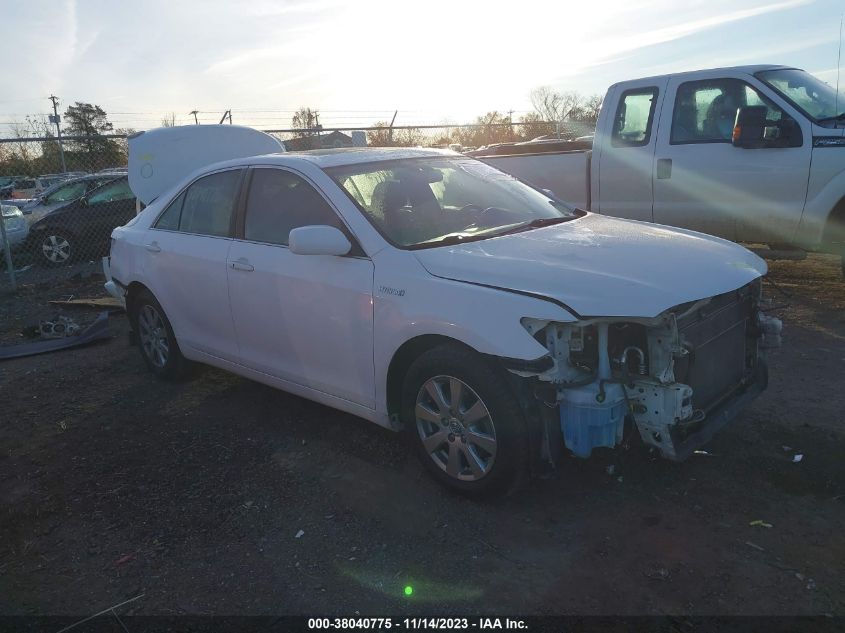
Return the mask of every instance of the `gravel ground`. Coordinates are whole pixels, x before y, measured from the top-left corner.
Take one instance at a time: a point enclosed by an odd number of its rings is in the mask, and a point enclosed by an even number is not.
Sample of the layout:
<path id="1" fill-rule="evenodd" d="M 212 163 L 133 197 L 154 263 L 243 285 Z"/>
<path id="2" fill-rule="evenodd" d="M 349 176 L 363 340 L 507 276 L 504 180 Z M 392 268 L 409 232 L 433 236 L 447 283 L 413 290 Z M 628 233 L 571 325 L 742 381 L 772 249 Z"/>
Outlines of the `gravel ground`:
<path id="1" fill-rule="evenodd" d="M 140 614 L 382 614 L 386 613 L 585 614 L 845 614 L 845 510 L 844 439 L 845 287 L 833 258 L 813 256 L 802 262 L 773 262 L 769 291 L 785 321 L 784 347 L 772 353 L 770 390 L 707 446 L 708 453 L 677 465 L 658 459 L 642 447 L 596 451 L 590 460 L 567 459 L 556 474 L 498 502 L 473 502 L 440 489 L 422 470 L 401 437 L 359 419 L 216 370 L 204 369 L 191 381 L 173 385 L 154 380 L 127 341 L 125 316 L 112 317 L 115 339 L 85 348 L 0 363 L 0 614 L 90 614 L 143 593 L 125 612 Z M 102 295 L 98 278 L 24 287 L 18 295 L 0 295 L 0 343 L 19 342 L 22 327 L 58 312 L 47 299 Z M 96 310 L 63 311 L 87 324 Z"/>

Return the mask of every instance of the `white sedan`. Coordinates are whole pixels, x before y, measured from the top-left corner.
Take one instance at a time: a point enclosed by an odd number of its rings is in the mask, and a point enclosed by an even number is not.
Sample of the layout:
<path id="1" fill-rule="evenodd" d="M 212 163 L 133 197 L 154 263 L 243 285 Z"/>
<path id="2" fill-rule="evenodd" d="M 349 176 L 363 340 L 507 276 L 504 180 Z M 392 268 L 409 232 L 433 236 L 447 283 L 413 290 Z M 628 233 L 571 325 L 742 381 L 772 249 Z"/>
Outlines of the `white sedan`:
<path id="1" fill-rule="evenodd" d="M 565 446 L 579 457 L 620 442 L 626 425 L 636 426 L 642 439 L 670 459 L 681 460 L 706 441 L 766 387 L 764 348 L 779 342 L 780 323 L 758 311 L 764 262 L 746 249 L 715 237 L 578 211 L 481 162 L 446 150 L 366 148 L 252 156 L 208 165 L 163 191 L 132 222 L 113 231 L 107 288 L 124 301 L 143 357 L 152 372 L 167 379 L 182 375 L 190 361 L 212 365 L 408 433 L 426 467 L 437 479 L 466 494 L 507 490 L 523 473 L 552 468 Z M 144 179 L 155 173 L 150 165 L 139 167 Z"/>

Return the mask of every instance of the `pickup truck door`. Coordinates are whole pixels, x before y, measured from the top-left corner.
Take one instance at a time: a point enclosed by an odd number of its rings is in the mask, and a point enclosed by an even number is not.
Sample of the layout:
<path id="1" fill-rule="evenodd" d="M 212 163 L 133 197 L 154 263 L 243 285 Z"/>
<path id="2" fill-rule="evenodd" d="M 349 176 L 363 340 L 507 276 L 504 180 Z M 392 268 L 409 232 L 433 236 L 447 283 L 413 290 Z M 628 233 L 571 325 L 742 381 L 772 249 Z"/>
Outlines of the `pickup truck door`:
<path id="1" fill-rule="evenodd" d="M 745 79 L 715 76 L 695 79 L 674 77 L 670 80 L 663 110 L 663 121 L 658 132 L 654 179 L 654 222 L 692 229 L 737 241 L 789 242 L 795 233 L 805 202 L 810 165 L 812 136 L 809 129 L 805 132 L 787 110 L 764 93 L 765 89 L 750 78 Z M 745 105 L 766 105 L 768 123 L 779 127 L 785 122 L 795 129 L 794 146 L 745 149 L 732 146 L 731 136 L 738 108 Z"/>
<path id="2" fill-rule="evenodd" d="M 593 210 L 606 215 L 648 221 L 653 219 L 653 207 L 652 172 L 654 161 L 655 145 L 664 93 L 668 78 L 658 78 L 628 82 L 612 89 L 607 97 L 611 115 L 601 121 L 601 129 L 597 130 L 598 156 L 594 156 L 594 167 L 598 166 L 598 190 L 593 197 Z"/>

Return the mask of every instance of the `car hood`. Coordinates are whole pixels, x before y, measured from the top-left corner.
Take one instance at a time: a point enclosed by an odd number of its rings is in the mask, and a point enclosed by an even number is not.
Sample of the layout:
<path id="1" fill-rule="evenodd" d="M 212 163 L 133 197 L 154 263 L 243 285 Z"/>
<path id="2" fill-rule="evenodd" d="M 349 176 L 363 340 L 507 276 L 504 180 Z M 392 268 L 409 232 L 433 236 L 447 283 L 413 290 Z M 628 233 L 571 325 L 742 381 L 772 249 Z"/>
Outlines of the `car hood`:
<path id="1" fill-rule="evenodd" d="M 564 304 L 578 316 L 653 317 L 674 306 L 734 290 L 765 274 L 768 268 L 762 259 L 737 244 L 701 233 L 586 213 L 583 217 L 557 225 L 460 245 L 413 251 L 421 264 L 434 276 L 542 296 Z"/>

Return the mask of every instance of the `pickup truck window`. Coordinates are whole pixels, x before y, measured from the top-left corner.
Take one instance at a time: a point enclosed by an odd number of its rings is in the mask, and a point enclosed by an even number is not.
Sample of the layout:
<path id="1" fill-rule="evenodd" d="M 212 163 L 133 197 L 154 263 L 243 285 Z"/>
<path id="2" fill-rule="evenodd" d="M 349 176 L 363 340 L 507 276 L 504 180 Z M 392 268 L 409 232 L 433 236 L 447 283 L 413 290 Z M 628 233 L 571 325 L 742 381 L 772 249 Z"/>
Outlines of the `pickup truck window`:
<path id="1" fill-rule="evenodd" d="M 841 95 L 838 98 L 834 89 L 807 72 L 796 69 L 778 69 L 758 72 L 755 76 L 777 92 L 789 102 L 809 117 L 817 122 L 836 119 L 845 116 L 845 96 Z"/>
<path id="2" fill-rule="evenodd" d="M 634 147 L 643 146 L 649 143 L 658 91 L 657 87 L 646 87 L 626 91 L 621 95 L 615 116 L 611 138 L 612 145 L 618 147 Z"/>
<path id="3" fill-rule="evenodd" d="M 764 105 L 767 109 L 767 123 L 777 127 L 790 118 L 781 109 L 747 83 L 737 79 L 723 79 L 694 81 L 680 84 L 676 93 L 672 123 L 670 144 L 706 143 L 730 143 L 738 107 Z"/>

